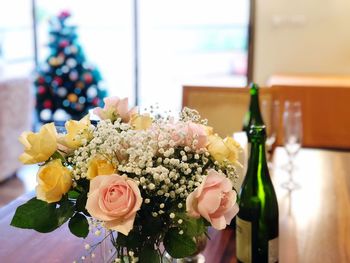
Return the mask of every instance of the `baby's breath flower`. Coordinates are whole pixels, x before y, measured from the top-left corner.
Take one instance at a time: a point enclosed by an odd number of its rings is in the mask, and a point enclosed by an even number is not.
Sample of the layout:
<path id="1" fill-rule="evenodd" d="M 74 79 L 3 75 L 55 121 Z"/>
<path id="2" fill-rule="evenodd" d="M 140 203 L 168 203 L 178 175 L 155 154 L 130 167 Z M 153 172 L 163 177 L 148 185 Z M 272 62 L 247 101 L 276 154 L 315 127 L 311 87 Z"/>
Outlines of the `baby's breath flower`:
<path id="1" fill-rule="evenodd" d="M 181 126 L 192 122 L 206 125 L 206 121 L 201 119 L 197 111 L 185 109 L 181 112 L 179 120 L 161 116 L 155 117 L 152 121 L 152 129 L 137 130 L 129 124 L 122 122 L 120 117 L 116 121 L 102 120 L 91 130 L 93 137 L 83 141 L 83 145 L 75 150 L 67 159 L 69 167 L 72 171 L 73 188 L 80 187 L 81 178 L 88 178 L 91 160 L 98 158 L 104 158 L 115 167 L 115 173 L 132 180 L 139 186 L 144 205 L 140 209 L 144 209 L 154 217 L 159 217 L 159 221 L 168 218 L 172 224 L 184 225 L 184 220 L 176 216 L 176 211 L 183 211 L 187 196 L 200 186 L 210 169 L 214 169 L 232 181 L 236 181 L 237 175 L 235 165 L 227 162 L 213 163 L 209 152 L 206 148 L 197 149 L 199 136 L 194 135 L 191 144 L 186 145 L 188 135 L 185 130 L 174 130 L 174 126 L 179 122 Z M 101 235 L 101 228 L 105 226 L 102 221 L 89 220 L 89 228 L 97 236 Z M 129 250 L 128 255 L 131 263 L 139 261 L 135 256 L 133 251 Z M 156 115 L 158 110 L 154 107 L 150 107 Z M 85 244 L 85 249 L 91 249 L 90 244 Z M 179 137 L 174 141 L 174 132 Z M 185 230 L 179 230 L 179 234 L 183 234 Z M 76 140 L 81 139 L 78 134 Z M 120 258 L 114 262 L 121 262 Z"/>

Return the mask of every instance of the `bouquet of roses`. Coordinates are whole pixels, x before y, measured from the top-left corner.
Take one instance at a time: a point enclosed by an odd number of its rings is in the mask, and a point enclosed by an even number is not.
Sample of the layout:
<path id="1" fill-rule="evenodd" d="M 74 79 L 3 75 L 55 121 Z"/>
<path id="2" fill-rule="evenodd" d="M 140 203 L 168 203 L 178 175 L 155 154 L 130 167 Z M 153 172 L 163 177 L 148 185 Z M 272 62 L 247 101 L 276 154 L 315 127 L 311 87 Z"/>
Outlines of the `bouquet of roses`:
<path id="1" fill-rule="evenodd" d="M 79 121 L 66 121 L 64 133 L 58 133 L 53 123 L 43 125 L 38 133 L 24 132 L 19 139 L 26 149 L 19 159 L 25 164 L 39 163 L 40 167 L 37 177 L 36 197 L 17 208 L 11 224 L 16 227 L 33 229 L 42 232 L 50 232 L 67 222 L 70 230 L 76 236 L 85 238 L 91 228 L 106 229 L 114 248 L 114 257 L 120 261 L 137 262 L 160 262 L 165 250 L 172 258 L 181 258 L 192 255 L 197 251 L 196 240 L 207 233 L 208 225 L 220 230 L 226 227 L 238 211 L 233 183 L 237 177 L 235 167 L 239 164 L 237 160 L 240 147 L 231 137 L 223 139 L 216 135 L 196 111 L 185 108 L 177 119 L 170 117 L 152 116 L 148 113 L 138 114 L 135 108 L 128 109 L 128 99 L 106 98 L 104 108 L 95 108 L 94 113 L 102 119 L 93 126 L 88 115 Z"/>

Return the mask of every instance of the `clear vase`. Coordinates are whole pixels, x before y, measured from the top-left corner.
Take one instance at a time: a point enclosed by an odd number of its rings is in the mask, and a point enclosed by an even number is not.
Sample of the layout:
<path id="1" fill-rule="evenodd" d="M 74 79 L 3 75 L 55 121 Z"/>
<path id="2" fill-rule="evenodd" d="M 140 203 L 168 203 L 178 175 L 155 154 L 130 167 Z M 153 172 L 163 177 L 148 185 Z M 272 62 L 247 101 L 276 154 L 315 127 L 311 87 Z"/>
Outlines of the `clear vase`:
<path id="1" fill-rule="evenodd" d="M 203 254 L 202 253 L 204 250 L 206 246 L 207 241 L 207 237 L 204 235 L 202 235 L 196 238 L 196 244 L 197 248 L 196 252 L 192 255 L 188 257 L 182 258 L 176 258 L 178 259 L 173 258 L 166 252 L 165 251 L 162 263 L 205 263 L 205 258 Z"/>
<path id="2" fill-rule="evenodd" d="M 103 233 L 103 238 L 100 244 L 100 247 L 101 259 L 103 263 L 109 262 L 113 262 L 113 256 L 115 256 L 115 248 L 112 243 L 111 240 L 111 232 L 108 230 L 104 230 Z"/>
<path id="3" fill-rule="evenodd" d="M 203 254 L 199 253 L 199 254 L 193 256 L 177 259 L 173 259 L 172 263 L 205 263 L 205 258 Z"/>

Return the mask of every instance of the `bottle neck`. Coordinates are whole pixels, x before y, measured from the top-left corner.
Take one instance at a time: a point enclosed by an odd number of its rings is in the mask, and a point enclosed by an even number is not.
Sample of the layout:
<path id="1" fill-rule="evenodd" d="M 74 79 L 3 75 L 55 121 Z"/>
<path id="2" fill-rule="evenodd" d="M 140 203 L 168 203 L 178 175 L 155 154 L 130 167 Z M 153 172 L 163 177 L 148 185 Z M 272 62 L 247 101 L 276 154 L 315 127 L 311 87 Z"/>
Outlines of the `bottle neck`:
<path id="1" fill-rule="evenodd" d="M 251 88 L 250 89 L 250 100 L 249 109 L 244 118 L 243 125 L 243 131 L 244 131 L 248 134 L 249 131 L 252 125 L 264 125 L 264 123 L 261 114 L 259 104 L 259 91 L 257 87 L 253 87 Z"/>
<path id="2" fill-rule="evenodd" d="M 261 175 L 265 174 L 264 170 L 265 172 L 267 169 L 267 164 L 265 146 L 265 140 L 261 140 L 257 141 L 256 140 L 252 140 L 251 142 L 251 146 L 250 155 L 248 163 L 248 168 L 247 175 L 250 174 L 254 174 L 258 176 Z"/>
<path id="3" fill-rule="evenodd" d="M 251 98 L 250 103 L 249 110 L 251 114 L 251 119 L 253 120 L 254 124 L 258 124 L 260 125 L 264 124 L 262 118 L 259 105 L 259 95 L 258 90 L 254 90 L 256 91 L 253 93 L 251 93 Z"/>

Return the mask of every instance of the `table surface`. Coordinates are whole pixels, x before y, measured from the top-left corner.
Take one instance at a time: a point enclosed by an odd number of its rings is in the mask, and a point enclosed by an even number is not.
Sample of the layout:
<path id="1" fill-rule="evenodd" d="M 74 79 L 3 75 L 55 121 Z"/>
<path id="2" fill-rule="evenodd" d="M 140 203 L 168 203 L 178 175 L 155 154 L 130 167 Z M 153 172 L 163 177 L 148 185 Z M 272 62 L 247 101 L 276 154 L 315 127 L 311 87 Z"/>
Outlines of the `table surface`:
<path id="1" fill-rule="evenodd" d="M 285 168 L 287 157 L 283 148 L 277 148 L 274 155 L 273 167 L 270 169 L 279 202 L 279 215 L 280 223 L 279 248 L 280 262 L 324 262 L 350 262 L 350 152 L 335 151 L 312 149 L 302 149 L 295 159 L 296 167 L 293 178 L 301 185 L 299 189 L 289 192 L 279 186 L 289 178 Z M 70 234 L 66 225 L 49 234 L 41 234 L 31 230 L 16 229 L 9 225 L 16 207 L 31 196 L 25 195 L 0 210 L 0 261 L 13 263 L 18 262 L 72 262 L 84 254 L 84 244 L 85 240 L 77 238 Z M 209 240 L 204 254 L 208 263 L 231 263 L 236 262 L 235 253 L 235 236 L 234 231 L 227 229 L 223 231 L 217 231 L 210 229 L 211 240 Z M 96 258 L 93 262 L 101 262 Z"/>

